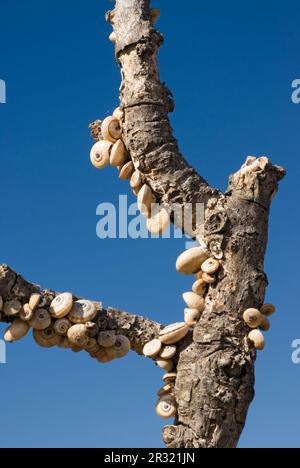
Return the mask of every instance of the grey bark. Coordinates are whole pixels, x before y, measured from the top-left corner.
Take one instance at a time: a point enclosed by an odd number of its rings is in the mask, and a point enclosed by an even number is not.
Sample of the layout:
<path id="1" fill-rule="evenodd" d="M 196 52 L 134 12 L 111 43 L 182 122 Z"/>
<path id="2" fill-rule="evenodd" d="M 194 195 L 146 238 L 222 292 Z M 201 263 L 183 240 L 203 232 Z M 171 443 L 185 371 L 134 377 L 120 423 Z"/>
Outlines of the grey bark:
<path id="1" fill-rule="evenodd" d="M 266 251 L 270 202 L 277 189 L 278 183 L 286 174 L 282 168 L 275 166 L 266 158 L 249 158 L 239 172 L 230 177 L 228 189 L 224 194 L 213 188 L 185 161 L 174 138 L 168 117 L 171 101 L 170 92 L 160 80 L 157 58 L 157 52 L 163 40 L 161 35 L 150 22 L 150 0 L 116 0 L 115 10 L 106 14 L 117 36 L 116 56 L 122 72 L 121 107 L 125 110 L 122 124 L 123 138 L 136 168 L 140 170 L 155 194 L 158 201 L 167 205 L 204 202 L 205 207 L 204 240 L 213 254 L 223 255 L 216 283 L 210 286 L 206 299 L 206 308 L 193 332 L 180 343 L 176 360 L 177 366 L 176 390 L 175 394 L 178 406 L 178 415 L 173 425 L 166 426 L 163 431 L 163 438 L 168 448 L 236 447 L 246 419 L 248 408 L 254 396 L 254 366 L 256 353 L 247 340 L 248 329 L 244 325 L 242 317 L 244 310 L 249 307 L 261 307 L 264 301 L 267 278 L 264 272 L 264 256 Z M 107 327 L 119 330 L 128 336 L 135 351 L 140 353 L 144 344 L 158 334 L 162 326 L 145 318 L 121 312 L 115 309 L 105 309 L 98 303 L 99 312 L 97 320 L 101 327 Z M 6 300 L 14 297 L 26 302 L 31 292 L 41 288 L 26 281 L 4 264 L 0 269 L 0 294 Z M 48 306 L 54 295 L 54 291 L 44 290 L 43 294 Z M 196 232 L 203 237 L 203 226 L 199 224 Z"/>

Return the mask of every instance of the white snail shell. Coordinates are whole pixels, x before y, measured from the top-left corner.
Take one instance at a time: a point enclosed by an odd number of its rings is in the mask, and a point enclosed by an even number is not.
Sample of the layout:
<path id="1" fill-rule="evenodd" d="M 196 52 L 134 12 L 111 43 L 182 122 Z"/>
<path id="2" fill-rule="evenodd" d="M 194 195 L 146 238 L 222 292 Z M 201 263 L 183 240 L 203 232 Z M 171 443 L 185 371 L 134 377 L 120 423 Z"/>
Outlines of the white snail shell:
<path id="1" fill-rule="evenodd" d="M 134 166 L 132 162 L 133 161 L 129 161 L 126 163 L 120 168 L 119 173 L 119 178 L 123 180 L 130 179 L 134 171 Z"/>
<path id="2" fill-rule="evenodd" d="M 162 347 L 162 344 L 160 340 L 158 339 L 154 339 L 149 342 L 143 347 L 143 354 L 147 357 L 152 358 L 156 357 L 159 353 Z"/>
<path id="3" fill-rule="evenodd" d="M 168 394 L 173 393 L 174 389 L 174 383 L 172 383 L 168 382 L 159 389 L 157 393 L 158 396 L 161 397 Z"/>
<path id="4" fill-rule="evenodd" d="M 197 324 L 201 315 L 200 311 L 197 309 L 185 308 L 184 312 L 184 316 L 185 322 L 188 326 L 193 327 Z"/>
<path id="5" fill-rule="evenodd" d="M 123 119 L 124 115 L 124 111 L 119 107 L 117 107 L 114 111 L 112 115 L 120 121 Z"/>
<path id="6" fill-rule="evenodd" d="M 164 374 L 163 379 L 164 382 L 171 382 L 175 381 L 177 377 L 177 373 L 175 372 L 167 372 L 169 373 Z"/>
<path id="7" fill-rule="evenodd" d="M 259 350 L 263 350 L 265 346 L 265 342 L 263 334 L 259 330 L 255 329 L 256 330 L 252 330 L 248 335 L 248 339 L 254 344 L 255 348 Z"/>
<path id="8" fill-rule="evenodd" d="M 54 329 L 57 334 L 60 335 L 67 335 L 67 333 L 72 324 L 66 317 L 65 317 L 55 321 L 54 325 Z"/>
<path id="9" fill-rule="evenodd" d="M 25 322 L 20 319 L 15 319 L 11 325 L 7 328 L 4 334 L 4 338 L 6 342 L 11 342 L 19 340 L 25 336 L 28 332 L 30 328 L 30 326 Z"/>
<path id="10" fill-rule="evenodd" d="M 108 141 L 101 140 L 94 144 L 91 150 L 90 154 L 90 158 L 92 165 L 98 169 L 101 169 L 105 167 L 109 164 L 110 158 L 110 151 L 112 146 L 112 142 Z"/>
<path id="11" fill-rule="evenodd" d="M 41 294 L 37 293 L 32 293 L 34 294 L 31 294 L 28 305 L 32 311 L 35 311 L 38 306 L 39 306 L 41 298 Z"/>
<path id="12" fill-rule="evenodd" d="M 3 311 L 6 316 L 16 316 L 21 311 L 22 307 L 22 305 L 20 301 L 16 300 L 10 300 L 12 301 L 8 301 L 3 304 Z"/>
<path id="13" fill-rule="evenodd" d="M 201 266 L 201 270 L 205 273 L 211 274 L 215 273 L 219 270 L 220 266 L 220 262 L 217 259 L 213 258 L 208 258 Z"/>
<path id="14" fill-rule="evenodd" d="M 182 296 L 185 303 L 186 303 L 187 307 L 193 309 L 198 309 L 202 313 L 205 307 L 205 303 L 204 298 L 198 295 L 193 292 L 184 292 Z"/>
<path id="15" fill-rule="evenodd" d="M 268 317 L 272 315 L 276 312 L 276 307 L 272 304 L 264 304 L 260 310 L 262 314 Z"/>
<path id="16" fill-rule="evenodd" d="M 151 212 L 151 205 L 154 201 L 154 199 L 151 188 L 148 185 L 144 184 L 140 190 L 139 190 L 137 198 L 138 208 L 141 213 L 145 216 L 148 217 Z"/>
<path id="17" fill-rule="evenodd" d="M 114 345 L 116 341 L 116 336 L 114 332 L 112 331 L 103 331 L 99 333 L 97 340 L 99 345 L 105 348 L 109 347 L 114 346 Z"/>
<path id="18" fill-rule="evenodd" d="M 93 320 L 97 313 L 97 310 L 95 306 L 92 301 L 86 300 L 77 300 L 73 305 L 68 317 L 71 322 L 76 323 L 85 323 L 90 321 Z"/>
<path id="19" fill-rule="evenodd" d="M 113 30 L 109 36 L 109 40 L 113 43 L 115 44 L 117 40 L 117 37 L 115 32 Z"/>
<path id="20" fill-rule="evenodd" d="M 200 270 L 203 263 L 207 258 L 207 253 L 200 247 L 196 247 L 189 249 L 182 253 L 178 258 L 176 262 L 176 270 L 181 273 L 187 275 L 196 273 Z"/>
<path id="21" fill-rule="evenodd" d="M 71 311 L 73 304 L 73 294 L 67 292 L 57 295 L 51 303 L 49 310 L 52 317 L 60 319 L 61 318 L 65 317 Z"/>
<path id="22" fill-rule="evenodd" d="M 216 280 L 216 278 L 214 276 L 207 273 L 201 271 L 202 274 L 201 279 L 205 282 L 209 284 L 213 284 Z"/>
<path id="23" fill-rule="evenodd" d="M 102 123 L 101 126 L 101 131 L 103 139 L 108 141 L 115 142 L 119 139 L 121 138 L 122 132 L 119 119 L 113 116 L 108 116 L 110 117 L 105 118 Z"/>
<path id="24" fill-rule="evenodd" d="M 155 235 L 159 235 L 163 233 L 167 228 L 170 224 L 170 218 L 169 213 L 165 208 L 161 207 L 155 207 L 150 216 L 147 220 L 147 228 L 149 232 Z"/>
<path id="25" fill-rule="evenodd" d="M 132 189 L 140 190 L 142 186 L 142 180 L 143 180 L 141 172 L 139 170 L 135 170 L 132 175 L 130 181 L 130 185 Z"/>
<path id="26" fill-rule="evenodd" d="M 176 352 L 177 349 L 175 345 L 167 345 L 162 348 L 159 354 L 159 355 L 162 359 L 166 359 L 167 360 L 171 359 L 175 356 Z"/>
<path id="27" fill-rule="evenodd" d="M 158 415 L 159 416 L 165 419 L 173 417 L 176 415 L 176 402 L 174 398 L 173 399 L 171 395 L 168 395 L 161 397 L 157 404 L 156 405 L 156 411 Z"/>
<path id="28" fill-rule="evenodd" d="M 71 326 L 68 330 L 67 334 L 68 338 L 72 344 L 78 347 L 84 347 L 88 344 L 89 340 L 89 339 L 86 333 L 86 328 L 84 324 L 78 324 Z"/>
<path id="29" fill-rule="evenodd" d="M 50 326 L 51 322 L 51 317 L 48 311 L 47 310 L 42 308 L 38 308 L 33 312 L 33 316 L 31 320 L 29 320 L 29 324 L 33 329 L 40 330 L 44 330 Z"/>
<path id="30" fill-rule="evenodd" d="M 246 310 L 243 315 L 243 318 L 245 322 L 249 327 L 254 329 L 255 328 L 259 327 L 263 321 L 264 317 L 261 312 L 257 309 L 253 308 L 250 308 Z"/>
<path id="31" fill-rule="evenodd" d="M 192 288 L 193 292 L 197 294 L 198 295 L 204 295 L 207 291 L 207 284 L 202 278 L 197 280 L 193 283 Z"/>
<path id="32" fill-rule="evenodd" d="M 159 358 L 156 360 L 156 364 L 167 372 L 171 372 L 173 370 L 174 366 L 172 360 L 167 360 Z"/>
<path id="33" fill-rule="evenodd" d="M 56 334 L 52 325 L 50 326 L 44 330 L 40 330 L 34 329 L 33 332 L 33 336 L 38 345 L 45 348 L 50 348 L 61 343 L 62 339 L 62 337 Z"/>
<path id="34" fill-rule="evenodd" d="M 24 304 L 24 305 L 19 315 L 20 319 L 24 321 L 28 321 L 32 319 L 33 317 L 34 312 L 33 311 L 30 307 L 29 304 Z"/>
<path id="35" fill-rule="evenodd" d="M 125 146 L 122 140 L 120 138 L 112 147 L 111 149 L 109 161 L 111 165 L 111 166 L 116 167 L 122 166 L 123 165 L 128 161 L 129 157 Z"/>
<path id="36" fill-rule="evenodd" d="M 170 325 L 164 328 L 159 334 L 159 338 L 162 343 L 167 345 L 174 344 L 178 342 L 185 337 L 188 332 L 188 327 L 186 323 L 184 322 L 179 322 Z"/>

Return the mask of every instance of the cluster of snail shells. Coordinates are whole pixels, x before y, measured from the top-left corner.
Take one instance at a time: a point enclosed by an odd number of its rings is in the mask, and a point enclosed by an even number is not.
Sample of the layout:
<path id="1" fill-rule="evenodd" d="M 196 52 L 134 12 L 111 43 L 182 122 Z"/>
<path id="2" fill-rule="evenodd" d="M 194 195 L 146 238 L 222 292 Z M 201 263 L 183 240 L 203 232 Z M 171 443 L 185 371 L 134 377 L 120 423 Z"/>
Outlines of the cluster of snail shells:
<path id="1" fill-rule="evenodd" d="M 176 374 L 173 358 L 176 356 L 177 351 L 176 344 L 185 337 L 189 329 L 188 325 L 184 322 L 179 322 L 167 326 L 160 331 L 158 337 L 145 344 L 143 350 L 143 354 L 147 357 L 153 359 L 158 366 L 167 372 L 163 378 L 165 383 L 161 389 L 157 393 L 159 399 L 156 405 L 156 411 L 159 416 L 163 418 L 170 418 L 176 416 L 176 401 L 174 395 L 174 390 Z"/>
<path id="2" fill-rule="evenodd" d="M 159 205 L 155 204 L 155 197 L 150 187 L 144 182 L 144 178 L 141 172 L 135 168 L 128 152 L 121 138 L 122 132 L 120 120 L 122 119 L 123 111 L 118 107 L 112 115 L 103 120 L 103 122 L 99 121 L 95 122 L 96 127 L 101 124 L 101 132 L 100 130 L 101 139 L 91 148 L 90 157 L 92 163 L 97 169 L 101 169 L 105 167 L 109 164 L 114 167 L 117 167 L 119 171 L 119 178 L 125 180 L 130 178 L 130 186 L 133 192 L 137 197 L 138 210 L 147 218 L 147 228 L 149 232 L 155 235 L 159 235 L 170 225 L 170 216 L 167 209 Z"/>
<path id="3" fill-rule="evenodd" d="M 17 341 L 24 337 L 32 327 L 34 339 L 39 346 L 46 348 L 50 348 L 56 345 L 63 348 L 68 348 L 75 352 L 86 351 L 99 362 L 109 362 L 117 358 L 121 358 L 127 355 L 131 348 L 130 340 L 125 336 L 108 330 L 100 331 L 94 320 L 97 314 L 97 309 L 94 303 L 88 300 L 82 299 L 74 301 L 72 293 L 66 292 L 55 296 L 47 310 L 41 301 L 42 297 L 39 293 L 32 294 L 28 303 L 22 304 L 18 299 L 5 302 L 0 297 L 0 312 L 13 321 L 5 332 L 4 339 L 9 342 Z"/>
<path id="4" fill-rule="evenodd" d="M 196 279 L 192 286 L 192 291 L 190 291 L 183 293 L 183 299 L 187 307 L 184 309 L 184 320 L 188 326 L 194 327 L 200 318 L 205 306 L 205 296 L 207 293 L 209 285 L 216 283 L 216 274 L 221 266 L 219 260 L 212 257 L 208 258 L 208 253 L 200 247 L 194 247 L 183 252 L 178 258 L 176 262 L 176 270 L 185 275 L 189 275 L 194 274 Z"/>
<path id="5" fill-rule="evenodd" d="M 270 328 L 270 322 L 268 317 L 272 316 L 276 311 L 276 307 L 271 304 L 264 304 L 260 310 L 255 308 L 250 308 L 245 311 L 243 315 L 244 322 L 248 327 L 252 329 L 248 334 L 248 338 L 251 343 L 255 348 L 259 350 L 263 350 L 265 346 L 265 340 L 262 331 L 268 331 Z"/>

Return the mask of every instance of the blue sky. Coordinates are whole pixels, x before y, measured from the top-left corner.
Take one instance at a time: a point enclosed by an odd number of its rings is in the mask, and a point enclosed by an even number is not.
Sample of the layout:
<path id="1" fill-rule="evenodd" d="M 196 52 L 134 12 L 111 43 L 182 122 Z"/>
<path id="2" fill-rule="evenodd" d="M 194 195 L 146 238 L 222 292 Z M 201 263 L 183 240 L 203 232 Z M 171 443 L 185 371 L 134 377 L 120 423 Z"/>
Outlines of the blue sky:
<path id="1" fill-rule="evenodd" d="M 0 144 L 1 200 L 0 223 L 1 262 L 6 262 L 27 278 L 47 287 L 76 293 L 166 323 L 181 320 L 183 308 L 181 293 L 191 287 L 191 280 L 176 273 L 173 263 L 184 248 L 184 239 L 99 240 L 96 235 L 96 207 L 101 201 L 117 203 L 119 194 L 128 194 L 130 201 L 134 201 L 126 182 L 119 181 L 112 167 L 99 172 L 89 164 L 89 153 L 92 143 L 87 126 L 91 121 L 109 115 L 118 104 L 119 73 L 112 44 L 106 39 L 112 29 L 104 20 L 105 11 L 112 8 L 112 3 L 104 0 L 43 0 L 0 0 L 1 27 L 0 32 L 1 53 L 0 76 L 7 83 L 7 103 L 0 106 Z M 256 370 L 256 398 L 251 407 L 239 447 L 299 447 L 300 416 L 299 403 L 300 366 L 291 362 L 291 342 L 300 336 L 300 319 L 298 302 L 299 222 L 298 196 L 299 178 L 299 136 L 300 106 L 291 102 L 291 82 L 300 77 L 299 58 L 299 2 L 224 1 L 183 3 L 166 0 L 152 4 L 161 8 L 161 18 L 157 25 L 166 38 L 160 53 L 161 76 L 174 93 L 177 108 L 170 120 L 187 160 L 213 185 L 225 189 L 229 174 L 237 170 L 248 155 L 269 155 L 274 163 L 283 165 L 289 172 L 272 207 L 266 269 L 270 283 L 266 298 L 278 306 L 278 314 L 273 317 L 265 351 L 259 355 Z M 98 364 L 86 355 L 58 349 L 45 350 L 36 346 L 29 336 L 8 348 L 8 363 L 0 366 L 1 398 L 1 447 L 160 447 L 163 422 L 155 414 L 156 391 L 160 387 L 162 372 L 150 362 L 133 354 L 107 365 Z"/>

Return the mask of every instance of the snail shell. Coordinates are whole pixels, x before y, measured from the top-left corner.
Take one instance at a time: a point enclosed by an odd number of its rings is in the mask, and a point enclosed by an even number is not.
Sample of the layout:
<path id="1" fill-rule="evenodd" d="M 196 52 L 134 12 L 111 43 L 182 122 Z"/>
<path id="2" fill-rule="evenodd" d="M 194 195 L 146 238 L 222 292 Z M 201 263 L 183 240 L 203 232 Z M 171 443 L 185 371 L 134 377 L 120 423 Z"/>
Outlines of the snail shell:
<path id="1" fill-rule="evenodd" d="M 134 171 L 134 166 L 132 162 L 133 161 L 129 161 L 126 163 L 120 168 L 119 173 L 119 178 L 123 180 L 130 179 Z"/>
<path id="2" fill-rule="evenodd" d="M 41 298 L 41 294 L 37 293 L 32 293 L 29 300 L 29 306 L 32 311 L 35 311 L 38 306 L 39 306 Z"/>
<path id="3" fill-rule="evenodd" d="M 159 356 L 163 359 L 167 360 L 171 359 L 175 356 L 176 352 L 177 349 L 175 345 L 171 345 L 167 346 L 164 346 L 161 350 L 159 354 Z"/>
<path id="4" fill-rule="evenodd" d="M 115 344 L 111 347 L 110 348 L 106 348 L 107 355 L 110 357 L 115 358 L 121 358 L 127 355 L 131 348 L 131 345 L 129 340 L 126 336 L 122 335 L 117 335 L 116 338 Z"/>
<path id="5" fill-rule="evenodd" d="M 181 273 L 187 275 L 196 273 L 200 270 L 203 263 L 207 258 L 207 253 L 200 247 L 196 247 L 189 249 L 182 253 L 178 258 L 176 262 L 176 270 Z"/>
<path id="6" fill-rule="evenodd" d="M 207 291 L 207 284 L 202 278 L 197 280 L 193 283 L 192 288 L 193 292 L 197 294 L 198 295 L 204 295 Z"/>
<path id="7" fill-rule="evenodd" d="M 86 351 L 90 352 L 89 353 L 98 351 L 100 349 L 96 339 L 94 338 L 89 338 L 87 345 L 85 347 Z"/>
<path id="8" fill-rule="evenodd" d="M 26 321 L 32 320 L 34 312 L 33 311 L 30 307 L 29 304 L 24 304 L 23 309 L 21 310 L 19 315 L 21 320 Z"/>
<path id="9" fill-rule="evenodd" d="M 272 315 L 276 312 L 276 307 L 272 304 L 264 304 L 260 310 L 262 314 L 268 317 Z"/>
<path id="10" fill-rule="evenodd" d="M 260 325 L 260 329 L 264 331 L 269 331 L 271 326 L 270 323 L 269 319 L 268 318 L 264 316 L 263 319 L 262 323 Z"/>
<path id="11" fill-rule="evenodd" d="M 205 303 L 204 298 L 198 295 L 193 292 L 184 292 L 182 296 L 185 303 L 186 303 L 187 307 L 193 309 L 197 309 L 201 312 L 203 312 L 205 308 Z"/>
<path id="12" fill-rule="evenodd" d="M 205 273 L 212 274 L 216 273 L 219 269 L 220 267 L 220 263 L 217 259 L 213 258 L 208 258 L 201 266 L 201 270 Z"/>
<path id="13" fill-rule="evenodd" d="M 90 356 L 98 360 L 100 358 L 102 358 L 106 356 L 107 355 L 106 352 L 105 348 L 103 348 L 98 345 L 98 349 L 93 351 L 90 351 Z"/>
<path id="14" fill-rule="evenodd" d="M 174 398 L 173 399 L 171 395 L 166 395 L 162 397 L 161 397 L 157 404 L 156 405 L 156 411 L 158 415 L 159 416 L 165 419 L 173 417 L 176 415 L 176 402 Z"/>
<path id="15" fill-rule="evenodd" d="M 162 347 L 162 344 L 160 340 L 158 339 L 154 339 L 149 342 L 143 347 L 143 354 L 147 357 L 152 358 L 156 357 L 159 353 Z"/>
<path id="16" fill-rule="evenodd" d="M 130 181 L 130 185 L 132 189 L 140 190 L 142 186 L 142 182 L 143 178 L 141 173 L 139 170 L 135 170 L 132 175 Z"/>
<path id="17" fill-rule="evenodd" d="M 1 295 L 0 297 L 0 313 L 2 311 L 3 307 L 3 299 Z"/>
<path id="18" fill-rule="evenodd" d="M 259 330 L 255 329 L 256 330 L 252 330 L 248 335 L 248 338 L 250 342 L 254 344 L 255 348 L 259 350 L 263 350 L 265 346 L 265 342 L 263 334 Z"/>
<path id="19" fill-rule="evenodd" d="M 21 311 L 22 307 L 22 305 L 20 301 L 16 300 L 10 300 L 12 301 L 5 302 L 3 305 L 3 311 L 6 316 L 16 316 Z"/>
<path id="20" fill-rule="evenodd" d="M 116 143 L 112 146 L 110 154 L 110 164 L 114 167 L 122 166 L 123 165 L 128 161 L 129 157 L 125 146 L 122 140 L 119 139 Z"/>
<path id="21" fill-rule="evenodd" d="M 115 32 L 113 30 L 109 36 L 109 40 L 113 43 L 115 44 L 117 40 L 117 37 Z"/>
<path id="22" fill-rule="evenodd" d="M 59 295 L 55 297 L 51 303 L 49 310 L 51 315 L 55 318 L 59 319 L 65 317 L 71 311 L 73 304 L 73 297 L 71 293 L 66 292 L 66 293 L 59 294 Z"/>
<path id="23" fill-rule="evenodd" d="M 259 327 L 263 321 L 264 317 L 263 316 L 259 310 L 254 308 L 250 308 L 246 310 L 243 315 L 243 318 L 245 322 L 249 327 L 254 329 L 255 328 Z"/>
<path id="24" fill-rule="evenodd" d="M 165 374 L 164 373 L 163 380 L 165 382 L 173 382 L 175 381 L 177 377 L 177 373 L 175 372 L 169 372 Z"/>
<path id="25" fill-rule="evenodd" d="M 87 336 L 90 338 L 94 338 L 98 335 L 99 331 L 99 327 L 97 323 L 93 322 L 87 322 L 85 323 Z"/>
<path id="26" fill-rule="evenodd" d="M 167 345 L 174 344 L 178 342 L 185 337 L 188 332 L 188 327 L 186 323 L 184 322 L 179 322 L 170 325 L 164 328 L 159 334 L 159 338 L 162 343 Z"/>
<path id="27" fill-rule="evenodd" d="M 201 277 L 203 281 L 209 284 L 213 284 L 216 280 L 217 279 L 213 276 L 207 273 L 203 272 L 202 273 L 202 277 Z"/>
<path id="28" fill-rule="evenodd" d="M 167 360 L 158 358 L 156 361 L 156 364 L 167 372 L 171 372 L 174 366 L 173 362 L 171 360 Z"/>
<path id="29" fill-rule="evenodd" d="M 145 183 L 139 191 L 137 197 L 138 208 L 141 213 L 145 216 L 148 217 L 151 212 L 151 205 L 154 201 L 154 199 L 151 188 L 147 185 Z"/>
<path id="30" fill-rule="evenodd" d="M 147 220 L 147 227 L 148 231 L 154 235 L 158 235 L 162 234 L 169 225 L 170 223 L 170 218 L 169 213 L 165 208 L 161 207 L 157 207 L 153 209 L 151 215 Z"/>
<path id="31" fill-rule="evenodd" d="M 52 325 L 50 326 L 44 330 L 40 330 L 34 329 L 33 332 L 33 336 L 38 345 L 45 348 L 50 348 L 61 343 L 62 339 L 62 337 L 56 334 Z"/>
<path id="32" fill-rule="evenodd" d="M 20 319 L 15 319 L 11 325 L 7 328 L 4 334 L 4 337 L 5 341 L 9 342 L 13 342 L 19 340 L 25 336 L 28 332 L 30 328 L 28 324 Z"/>
<path id="33" fill-rule="evenodd" d="M 120 121 L 123 119 L 124 115 L 124 111 L 119 107 L 117 107 L 114 111 L 112 115 Z"/>
<path id="34" fill-rule="evenodd" d="M 108 141 L 101 140 L 94 144 L 91 150 L 90 154 L 90 158 L 92 165 L 98 169 L 101 169 L 108 165 L 110 160 L 110 151 L 112 146 L 112 142 Z"/>
<path id="35" fill-rule="evenodd" d="M 59 335 L 67 335 L 67 333 L 69 329 L 72 325 L 72 324 L 66 317 L 64 318 L 63 318 L 56 320 L 54 324 L 54 328 L 55 332 Z"/>
<path id="36" fill-rule="evenodd" d="M 99 345 L 105 348 L 114 346 L 114 345 L 116 341 L 116 336 L 114 332 L 112 331 L 103 331 L 99 333 L 97 340 Z"/>
<path id="37" fill-rule="evenodd" d="M 29 320 L 29 324 L 33 329 L 40 330 L 44 330 L 48 328 L 50 326 L 51 322 L 51 317 L 49 313 L 46 309 L 38 308 L 33 312 L 33 316 L 31 320 Z"/>
<path id="38" fill-rule="evenodd" d="M 164 385 L 158 390 L 157 394 L 159 397 L 172 393 L 174 390 L 174 384 L 169 382 Z"/>
<path id="39" fill-rule="evenodd" d="M 199 310 L 197 309 L 185 308 L 184 312 L 184 316 L 185 322 L 188 326 L 193 327 L 196 325 L 199 320 L 201 314 Z"/>
<path id="40" fill-rule="evenodd" d="M 114 357 L 110 356 L 106 354 L 105 355 L 97 357 L 97 361 L 101 363 L 108 363 L 114 360 Z"/>
<path id="41" fill-rule="evenodd" d="M 151 8 L 150 11 L 150 20 L 152 27 L 154 24 L 158 19 L 160 15 L 160 9 L 156 8 Z"/>
<path id="42" fill-rule="evenodd" d="M 71 344 L 68 338 L 66 337 L 68 336 L 62 336 L 61 340 L 58 344 L 59 347 L 64 349 L 68 349 L 71 348 Z"/>
<path id="43" fill-rule="evenodd" d="M 106 140 L 114 143 L 119 139 L 121 138 L 122 132 L 120 124 L 120 122 L 117 118 L 113 116 L 108 116 L 110 117 L 105 118 L 102 123 L 101 126 L 101 132 L 104 140 Z"/>
<path id="44" fill-rule="evenodd" d="M 89 340 L 89 339 L 86 334 L 86 328 L 84 324 L 78 324 L 71 326 L 68 330 L 67 335 L 70 342 L 74 345 L 78 347 L 84 347 L 88 344 Z"/>
<path id="45" fill-rule="evenodd" d="M 77 300 L 73 305 L 68 318 L 74 323 L 85 323 L 90 321 L 94 319 L 97 313 L 97 310 L 93 302 L 92 302 L 88 300 Z"/>

